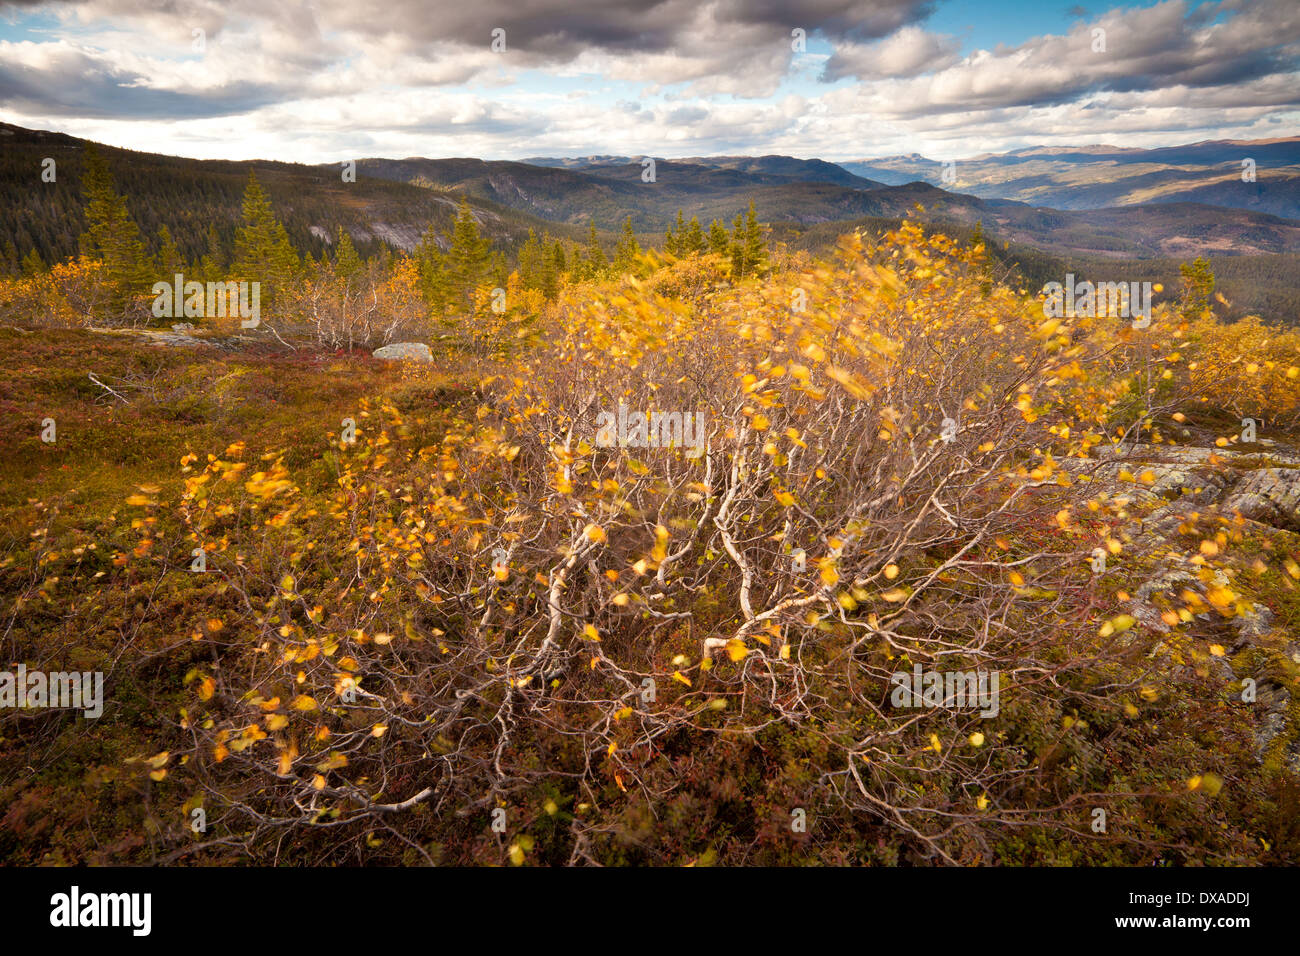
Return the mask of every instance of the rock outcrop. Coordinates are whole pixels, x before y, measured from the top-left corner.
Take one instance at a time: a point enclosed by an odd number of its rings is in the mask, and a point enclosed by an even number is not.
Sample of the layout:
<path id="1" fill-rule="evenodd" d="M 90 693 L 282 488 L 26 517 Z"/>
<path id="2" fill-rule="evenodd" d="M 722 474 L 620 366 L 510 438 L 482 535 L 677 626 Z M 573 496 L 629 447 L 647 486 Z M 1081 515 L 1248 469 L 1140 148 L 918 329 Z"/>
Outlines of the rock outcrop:
<path id="1" fill-rule="evenodd" d="M 402 342 L 386 345 L 374 350 L 373 357 L 386 360 L 403 360 L 430 363 L 434 360 L 428 344 L 412 342 Z"/>

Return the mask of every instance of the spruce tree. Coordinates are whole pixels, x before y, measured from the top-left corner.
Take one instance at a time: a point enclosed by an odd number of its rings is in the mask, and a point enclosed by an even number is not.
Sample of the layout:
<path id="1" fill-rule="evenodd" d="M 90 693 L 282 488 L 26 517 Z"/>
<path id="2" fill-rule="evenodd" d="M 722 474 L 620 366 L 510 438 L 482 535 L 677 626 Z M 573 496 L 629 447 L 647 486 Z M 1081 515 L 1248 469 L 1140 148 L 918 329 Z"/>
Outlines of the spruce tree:
<path id="1" fill-rule="evenodd" d="M 685 237 L 681 244 L 683 253 L 687 255 L 693 255 L 703 252 L 705 247 L 705 239 L 698 218 L 692 216 Z"/>
<path id="2" fill-rule="evenodd" d="M 242 222 L 236 233 L 234 270 L 238 278 L 261 283 L 260 297 L 263 303 L 274 302 L 300 267 L 299 258 L 290 241 L 284 227 L 275 217 L 268 198 L 258 182 L 251 170 L 242 203 Z"/>
<path id="3" fill-rule="evenodd" d="M 590 278 L 597 278 L 604 275 L 608 268 L 608 263 L 604 252 L 599 243 L 594 222 L 590 222 L 587 249 L 587 255 Z"/>
<path id="4" fill-rule="evenodd" d="M 616 251 L 615 264 L 616 273 L 623 274 L 631 272 L 634 268 L 641 251 L 632 227 L 631 217 L 629 214 L 625 219 Z"/>
<path id="5" fill-rule="evenodd" d="M 335 264 L 336 275 L 350 282 L 362 271 L 362 264 L 349 234 L 343 227 L 339 226 L 337 232 Z"/>
<path id="6" fill-rule="evenodd" d="M 745 275 L 763 275 L 767 270 L 767 251 L 763 239 L 762 229 L 758 222 L 754 204 L 751 199 L 748 208 L 742 241 Z"/>
<path id="7" fill-rule="evenodd" d="M 566 254 L 564 246 L 559 240 L 556 240 L 552 248 L 551 257 L 558 280 L 562 280 L 563 275 L 568 271 Z"/>
<path id="8" fill-rule="evenodd" d="M 556 296 L 559 284 L 559 276 L 554 259 L 547 251 L 551 240 L 548 233 L 544 233 L 538 248 L 538 256 L 540 267 L 540 288 L 545 298 L 549 300 Z"/>
<path id="9" fill-rule="evenodd" d="M 543 286 L 543 250 L 534 230 L 530 227 L 527 239 L 520 249 L 517 262 L 517 269 L 522 287 L 526 289 L 537 289 Z"/>
<path id="10" fill-rule="evenodd" d="M 23 258 L 20 265 L 22 275 L 28 277 L 38 275 L 46 271 L 46 266 L 39 253 L 34 247 Z"/>
<path id="11" fill-rule="evenodd" d="M 207 232 L 207 246 L 206 251 L 200 261 L 198 279 L 205 282 L 210 281 L 220 281 L 224 278 L 227 265 L 227 258 L 215 225 L 210 223 Z"/>
<path id="12" fill-rule="evenodd" d="M 117 194 L 113 178 L 106 162 L 93 145 L 86 148 L 86 169 L 82 181 L 82 190 L 85 207 L 86 232 L 80 237 L 80 247 L 84 254 L 103 262 L 105 276 L 116 288 L 116 305 L 148 283 L 150 268 L 138 226 L 129 213 L 124 196 Z"/>
<path id="13" fill-rule="evenodd" d="M 21 270 L 20 260 L 17 251 L 17 249 L 12 239 L 7 239 L 4 244 L 3 255 L 0 255 L 0 260 L 3 264 L 3 271 L 5 275 L 14 276 L 20 274 Z"/>
<path id="14" fill-rule="evenodd" d="M 419 286 L 421 294 L 432 314 L 440 316 L 445 310 L 449 293 L 449 284 L 445 257 L 441 250 L 435 228 L 431 225 L 417 245 L 414 256 L 419 273 Z"/>
<path id="15" fill-rule="evenodd" d="M 735 218 L 730 239 L 729 252 L 731 260 L 733 277 L 738 279 L 746 276 L 744 252 L 744 225 L 743 216 L 738 213 Z"/>
<path id="16" fill-rule="evenodd" d="M 708 235 L 708 247 L 710 252 L 722 256 L 728 255 L 730 250 L 730 241 L 725 226 L 715 218 L 711 223 Z"/>
<path id="17" fill-rule="evenodd" d="M 686 226 L 682 210 L 678 208 L 674 225 L 669 228 L 665 237 L 665 249 L 669 254 L 679 257 L 689 254 L 687 243 Z"/>
<path id="18" fill-rule="evenodd" d="M 163 281 L 171 282 L 175 274 L 185 274 L 185 264 L 178 248 L 175 243 L 168 227 L 164 225 L 159 228 L 160 249 L 157 257 L 158 273 Z"/>
<path id="19" fill-rule="evenodd" d="M 491 242 L 480 236 L 477 225 L 467 198 L 463 197 L 454 226 L 446 261 L 446 265 L 449 287 L 449 298 L 459 306 L 471 305 L 474 290 L 489 271 L 491 254 Z"/>
<path id="20" fill-rule="evenodd" d="M 1179 265 L 1183 288 L 1179 306 L 1179 313 L 1186 320 L 1198 318 L 1210 310 L 1210 301 L 1215 289 L 1216 281 L 1209 259 L 1199 256 L 1192 263 Z"/>

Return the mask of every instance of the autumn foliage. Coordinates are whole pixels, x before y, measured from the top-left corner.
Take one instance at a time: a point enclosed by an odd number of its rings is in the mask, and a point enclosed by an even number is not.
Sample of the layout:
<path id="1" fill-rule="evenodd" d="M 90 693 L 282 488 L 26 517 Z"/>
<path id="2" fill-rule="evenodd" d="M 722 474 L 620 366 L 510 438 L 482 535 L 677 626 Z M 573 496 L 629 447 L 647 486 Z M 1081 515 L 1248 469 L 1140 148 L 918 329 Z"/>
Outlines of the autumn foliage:
<path id="1" fill-rule="evenodd" d="M 1209 599 L 1187 590 L 1163 638 L 1138 625 L 1126 606 L 1155 559 L 1137 544 L 1146 505 L 1082 479 L 1074 466 L 1122 443 L 1176 441 L 1174 411 L 1213 401 L 1236 413 L 1294 414 L 1295 340 L 1246 323 L 1223 331 L 1162 309 L 1145 330 L 1114 320 L 1046 320 L 1039 301 L 989 279 L 982 253 L 910 224 L 878 241 L 850 234 L 829 262 L 779 256 L 767 277 L 737 281 L 722 256 L 699 254 L 560 289 L 557 299 L 492 311 L 485 286 L 438 371 L 469 387 L 450 396 L 413 368 L 401 372 L 402 397 L 389 393 L 319 423 L 320 446 L 310 453 L 263 438 L 189 449 L 170 482 L 133 487 L 120 506 L 132 519 L 102 545 L 105 576 L 79 582 L 81 597 L 162 586 L 184 596 L 149 664 L 168 695 L 132 767 L 154 798 L 155 853 L 183 860 L 296 860 L 427 863 L 1149 862 L 1156 854 L 1233 861 L 1259 858 L 1258 821 L 1280 805 L 1273 779 L 1246 775 L 1245 744 L 1228 711 L 1231 687 L 1205 691 L 1219 703 L 1203 709 L 1170 687 L 1168 667 L 1202 667 L 1215 652 L 1190 624 L 1199 613 L 1227 622 L 1248 606 L 1253 586 L 1235 561 L 1247 532 L 1225 523 L 1187 566 Z M 391 338 L 417 294 L 418 276 L 402 264 L 361 284 L 323 269 L 291 298 L 293 315 L 317 317 L 317 338 L 341 347 Z M 915 670 L 998 673 L 997 710 L 898 706 L 893 676 Z M 601 442 L 600 415 L 699 415 L 700 449 Z M 1257 818 L 1212 800 L 1225 778 L 1236 782 Z M 34 573 L 24 552 L 9 557 L 5 586 Z M 96 635 L 95 644 L 127 652 L 126 631 Z M 1109 830 L 1093 830 L 1096 809 L 1109 813 Z M 188 826 L 201 808 L 206 831 Z"/>

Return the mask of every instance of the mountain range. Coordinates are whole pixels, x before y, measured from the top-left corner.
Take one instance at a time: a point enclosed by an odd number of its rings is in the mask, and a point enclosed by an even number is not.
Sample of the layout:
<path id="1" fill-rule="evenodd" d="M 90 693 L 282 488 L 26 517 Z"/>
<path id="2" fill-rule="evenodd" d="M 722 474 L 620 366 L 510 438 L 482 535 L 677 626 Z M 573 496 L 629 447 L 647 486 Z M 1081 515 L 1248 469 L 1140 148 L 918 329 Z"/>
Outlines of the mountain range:
<path id="1" fill-rule="evenodd" d="M 1268 213 L 1287 218 L 1300 218 L 1300 136 L 1254 141 L 1220 140 L 1173 147 L 1145 149 L 1104 146 L 1080 147 L 1034 147 L 955 160 L 949 169 L 952 182 L 944 183 L 944 162 L 917 154 L 840 163 L 845 170 L 895 186 L 918 180 L 984 198 L 1004 198 L 1061 209 L 1079 210 L 1128 205 L 1193 202 Z"/>
<path id="2" fill-rule="evenodd" d="M 196 160 L 101 146 L 144 234 L 156 248 L 159 227 L 166 225 L 186 258 L 198 259 L 214 232 L 229 245 L 239 218 L 241 196 L 250 171 L 255 171 L 295 244 L 319 257 L 331 246 L 339 228 L 346 229 L 364 256 L 383 246 L 410 251 L 430 227 L 447 236 L 459 204 L 467 199 L 481 228 L 511 259 L 530 231 L 575 242 L 584 240 L 590 224 L 609 246 L 627 217 L 644 245 L 657 245 L 678 214 L 730 225 L 751 201 L 776 238 L 795 246 L 821 247 L 855 226 L 884 227 L 910 216 L 964 236 L 978 223 L 1000 254 L 1014 258 L 1029 278 L 1086 264 L 1115 271 L 1143 262 L 1163 269 L 1204 254 L 1216 261 L 1247 256 L 1251 266 L 1233 265 L 1243 309 L 1266 303 L 1282 321 L 1293 322 L 1300 294 L 1293 264 L 1300 250 L 1300 137 L 1256 141 L 1221 141 L 1150 150 L 1115 147 L 1032 148 L 956 161 L 945 184 L 943 162 L 918 155 L 839 163 L 785 156 L 719 156 L 653 160 L 627 156 L 535 157 L 519 161 L 455 158 L 359 159 L 354 182 L 345 182 L 338 163 L 307 165 L 261 160 L 242 162 Z M 82 227 L 78 178 L 87 141 L 63 134 L 0 124 L 0 236 L 14 241 L 19 257 L 34 247 L 47 262 L 73 254 Z M 45 158 L 56 159 L 58 180 L 45 184 L 39 175 Z M 1255 182 L 1242 181 L 1242 159 L 1254 161 Z"/>

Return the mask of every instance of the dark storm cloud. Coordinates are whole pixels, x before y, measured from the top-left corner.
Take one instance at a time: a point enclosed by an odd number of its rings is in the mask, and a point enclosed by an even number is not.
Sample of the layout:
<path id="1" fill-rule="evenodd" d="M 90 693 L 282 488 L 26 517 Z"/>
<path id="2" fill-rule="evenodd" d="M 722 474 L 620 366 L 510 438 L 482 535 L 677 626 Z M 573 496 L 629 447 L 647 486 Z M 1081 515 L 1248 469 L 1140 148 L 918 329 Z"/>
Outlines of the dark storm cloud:
<path id="1" fill-rule="evenodd" d="M 318 26 L 369 35 L 400 34 L 416 42 L 454 42 L 472 46 L 487 46 L 493 29 L 504 28 L 511 48 L 565 59 L 592 48 L 611 51 L 665 52 L 706 39 L 725 44 L 729 27 L 747 34 L 752 27 L 770 28 L 774 35 L 786 38 L 795 26 L 830 38 L 861 41 L 881 37 L 906 24 L 921 22 L 932 12 L 933 0 L 724 0 L 708 5 L 695 0 L 612 0 L 582 5 L 569 0 L 486 0 L 431 5 L 425 0 L 322 0 L 307 4 L 280 4 L 233 0 L 227 4 L 206 0 L 10 0 L 0 5 L 31 9 L 39 6 L 76 11 L 83 19 L 159 17 L 209 20 L 218 30 L 222 21 L 250 15 L 310 34 Z M 722 31 L 713 38 L 698 38 L 696 31 L 707 22 Z"/>

